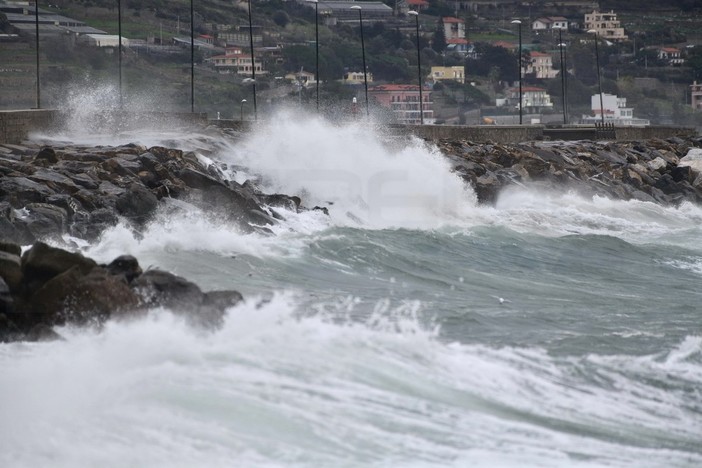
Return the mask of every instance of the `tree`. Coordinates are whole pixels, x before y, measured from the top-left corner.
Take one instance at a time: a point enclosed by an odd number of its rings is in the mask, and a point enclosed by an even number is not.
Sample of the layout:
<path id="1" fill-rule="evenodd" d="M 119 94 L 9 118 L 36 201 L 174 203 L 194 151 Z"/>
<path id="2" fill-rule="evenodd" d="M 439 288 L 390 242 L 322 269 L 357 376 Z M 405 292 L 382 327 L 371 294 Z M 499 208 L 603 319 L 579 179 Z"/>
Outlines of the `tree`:
<path id="1" fill-rule="evenodd" d="M 279 11 L 274 12 L 272 16 L 273 17 L 271 17 L 275 24 L 283 28 L 285 28 L 290 21 L 290 18 L 286 12 L 281 10 L 277 10 Z"/>
<path id="2" fill-rule="evenodd" d="M 444 19 L 440 18 L 437 25 L 437 28 L 434 33 L 432 43 L 432 49 L 438 53 L 442 53 L 446 49 L 447 45 L 443 20 Z"/>
<path id="3" fill-rule="evenodd" d="M 516 55 L 505 48 L 491 45 L 486 43 L 478 43 L 475 45 L 477 58 L 470 58 L 466 60 L 466 69 L 472 74 L 487 77 L 493 69 L 497 69 L 496 78 L 500 80 L 513 82 L 518 80 L 519 76 L 517 59 Z"/>

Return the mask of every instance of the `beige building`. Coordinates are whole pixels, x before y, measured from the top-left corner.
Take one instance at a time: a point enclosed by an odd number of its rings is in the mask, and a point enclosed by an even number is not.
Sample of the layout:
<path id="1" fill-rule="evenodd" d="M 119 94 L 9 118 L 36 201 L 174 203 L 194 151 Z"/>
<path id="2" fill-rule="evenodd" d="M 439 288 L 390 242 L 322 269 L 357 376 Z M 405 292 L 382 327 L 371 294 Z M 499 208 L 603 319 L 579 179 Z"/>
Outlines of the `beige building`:
<path id="1" fill-rule="evenodd" d="M 342 80 L 341 80 L 343 84 L 352 85 L 360 84 L 364 84 L 364 75 L 362 71 L 358 72 L 348 72 L 344 73 Z M 372 73 L 368 72 L 366 77 L 368 82 L 373 82 L 373 77 Z"/>
<path id="2" fill-rule="evenodd" d="M 691 92 L 691 105 L 693 109 L 702 111 L 702 83 L 698 84 L 695 80 L 691 86 L 690 84 Z"/>
<path id="3" fill-rule="evenodd" d="M 610 41 L 621 41 L 629 39 L 616 16 L 613 10 L 608 13 L 603 13 L 596 10 L 591 13 L 584 15 L 585 30 L 593 30 L 597 31 L 598 36 Z"/>
<path id="4" fill-rule="evenodd" d="M 549 79 L 554 78 L 558 75 L 558 71 L 553 68 L 552 55 L 535 51 L 531 51 L 530 54 L 530 61 L 522 72 L 527 75 L 532 74 L 538 79 Z"/>
<path id="5" fill-rule="evenodd" d="M 447 67 L 433 66 L 429 77 L 434 83 L 438 81 L 447 80 L 455 81 L 462 84 L 465 83 L 465 68 L 462 66 L 455 66 Z"/>
<path id="6" fill-rule="evenodd" d="M 250 54 L 244 53 L 242 49 L 238 47 L 231 47 L 226 49 L 225 54 L 211 57 L 206 60 L 214 66 L 218 73 L 235 73 L 241 75 L 252 75 L 252 58 Z M 255 61 L 255 73 L 261 75 L 268 74 L 268 71 L 264 70 L 260 61 Z"/>

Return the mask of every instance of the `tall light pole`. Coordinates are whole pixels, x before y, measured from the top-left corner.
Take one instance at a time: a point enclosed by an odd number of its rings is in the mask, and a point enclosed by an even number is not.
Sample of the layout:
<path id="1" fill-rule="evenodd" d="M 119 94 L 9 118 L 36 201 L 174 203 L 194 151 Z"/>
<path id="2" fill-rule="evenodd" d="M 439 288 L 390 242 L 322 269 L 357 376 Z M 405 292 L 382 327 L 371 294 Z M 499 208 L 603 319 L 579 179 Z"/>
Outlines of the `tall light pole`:
<path id="1" fill-rule="evenodd" d="M 595 38 L 595 43 L 596 63 L 598 83 L 599 96 L 601 121 L 604 127 L 605 120 L 604 113 L 603 98 L 601 80 L 600 62 L 599 57 L 598 38 L 598 34 L 597 30 L 592 29 L 587 31 L 587 33 L 594 34 Z"/>
<path id="2" fill-rule="evenodd" d="M 566 59 L 566 51 L 562 33 L 564 28 L 558 27 L 558 49 L 561 55 L 561 94 L 563 97 L 563 125 L 566 125 L 568 122 L 568 95 L 566 91 L 566 70 L 568 70 L 565 63 Z"/>
<path id="3" fill-rule="evenodd" d="M 519 124 L 522 125 L 523 119 L 522 100 L 522 33 L 521 26 L 522 22 L 519 20 L 512 20 L 510 24 L 514 24 L 518 25 L 518 36 L 519 40 L 518 59 L 519 85 Z"/>
<path id="4" fill-rule="evenodd" d="M 317 112 L 319 112 L 319 37 L 318 4 L 318 0 L 306 0 L 306 1 L 314 3 L 315 7 L 315 35 L 316 57 L 316 69 L 315 73 L 316 89 L 316 104 Z"/>
<path id="5" fill-rule="evenodd" d="M 240 108 L 240 121 L 244 122 L 243 121 L 243 106 L 247 101 L 246 99 L 242 99 L 241 101 Z"/>
<path id="6" fill-rule="evenodd" d="M 121 0 L 118 0 L 117 4 L 118 8 L 118 69 L 118 73 L 119 99 L 120 109 L 123 105 L 122 82 L 122 17 Z"/>
<path id="7" fill-rule="evenodd" d="M 252 23 L 251 4 L 253 0 L 249 0 L 248 9 L 249 35 L 250 41 L 251 61 L 252 75 L 251 79 L 252 81 L 254 114 L 254 120 L 257 121 L 257 113 L 256 90 L 255 65 Z"/>
<path id="8" fill-rule="evenodd" d="M 420 122 L 423 126 L 424 123 L 423 116 L 423 98 L 421 66 L 421 60 L 419 38 L 419 24 L 418 20 L 419 14 L 417 11 L 410 11 L 407 13 L 415 17 L 416 34 L 417 44 L 418 71 L 419 98 Z"/>
<path id="9" fill-rule="evenodd" d="M 36 108 L 39 109 L 41 108 L 40 99 L 40 60 L 39 56 L 40 52 L 39 37 L 39 21 L 38 4 L 38 0 L 35 0 L 35 23 L 36 45 Z"/>
<path id="10" fill-rule="evenodd" d="M 561 74 L 562 96 L 563 124 L 566 125 L 567 123 L 567 100 L 566 77 L 566 71 L 565 60 L 566 52 L 565 50 L 566 44 L 561 42 L 557 45 L 559 46 L 561 61 Z"/>
<path id="11" fill-rule="evenodd" d="M 359 14 L 360 32 L 362 48 L 362 53 L 363 73 L 364 77 L 365 99 L 367 118 L 369 115 L 368 92 L 367 73 L 365 55 L 364 37 L 363 30 L 362 10 L 360 5 L 355 5 L 350 7 L 352 9 L 358 10 Z"/>
<path id="12" fill-rule="evenodd" d="M 194 4 L 193 0 L 190 0 L 191 31 L 190 29 L 191 37 L 191 113 L 194 113 Z"/>

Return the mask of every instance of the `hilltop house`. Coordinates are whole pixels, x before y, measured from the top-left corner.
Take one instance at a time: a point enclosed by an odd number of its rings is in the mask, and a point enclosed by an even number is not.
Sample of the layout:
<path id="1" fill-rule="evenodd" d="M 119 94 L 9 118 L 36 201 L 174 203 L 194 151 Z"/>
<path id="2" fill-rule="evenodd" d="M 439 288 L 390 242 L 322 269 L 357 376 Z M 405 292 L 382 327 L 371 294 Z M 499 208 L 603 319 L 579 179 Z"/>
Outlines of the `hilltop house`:
<path id="1" fill-rule="evenodd" d="M 628 38 L 618 19 L 613 10 L 608 13 L 602 13 L 596 10 L 591 13 L 584 15 L 584 20 L 585 30 L 593 30 L 597 31 L 597 35 L 602 38 L 614 42 L 627 40 Z"/>
<path id="2" fill-rule="evenodd" d="M 377 103 L 383 107 L 391 109 L 398 123 L 407 124 L 421 124 L 419 92 L 419 85 L 393 84 L 387 84 L 374 86 L 369 88 L 369 94 L 374 98 Z M 434 122 L 433 104 L 430 89 L 426 87 L 422 89 L 422 95 L 423 101 L 421 105 L 424 123 L 429 124 Z"/>
<path id="3" fill-rule="evenodd" d="M 582 123 L 599 123 L 602 119 L 602 114 L 604 114 L 604 119 L 606 123 L 611 123 L 621 126 L 645 126 L 650 124 L 649 120 L 634 118 L 633 113 L 633 108 L 626 107 L 626 98 L 620 98 L 615 95 L 604 93 L 602 95 L 602 110 L 600 106 L 600 94 L 595 94 L 591 96 L 591 107 L 593 114 L 592 116 L 582 116 Z"/>

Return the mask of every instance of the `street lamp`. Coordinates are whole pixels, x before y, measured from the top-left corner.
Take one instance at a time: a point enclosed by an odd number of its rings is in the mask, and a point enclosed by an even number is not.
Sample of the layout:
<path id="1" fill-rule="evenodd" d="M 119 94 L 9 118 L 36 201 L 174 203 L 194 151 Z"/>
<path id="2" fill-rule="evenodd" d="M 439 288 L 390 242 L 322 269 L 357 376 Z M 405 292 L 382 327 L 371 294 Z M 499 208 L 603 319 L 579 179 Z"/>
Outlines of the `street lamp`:
<path id="1" fill-rule="evenodd" d="M 597 30 L 592 29 L 587 31 L 589 33 L 595 35 L 595 43 L 596 63 L 598 83 L 599 96 L 600 104 L 600 109 L 601 121 L 604 127 L 605 120 L 604 113 L 603 98 L 601 80 L 600 63 L 599 59 L 598 38 L 598 34 Z"/>
<path id="2" fill-rule="evenodd" d="M 253 37 L 252 23 L 251 4 L 253 0 L 248 0 L 248 11 L 249 33 L 251 56 L 251 62 L 252 74 L 251 81 L 254 85 L 252 87 L 253 91 L 254 120 L 257 121 L 257 113 L 256 90 L 255 63 Z"/>
<path id="3" fill-rule="evenodd" d="M 351 9 L 358 10 L 359 14 L 360 31 L 362 48 L 362 54 L 363 72 L 364 78 L 365 98 L 366 110 L 367 116 L 369 116 L 368 93 L 367 73 L 366 66 L 365 54 L 364 37 L 363 30 L 362 9 L 360 5 L 355 5 L 350 7 Z"/>
<path id="4" fill-rule="evenodd" d="M 522 22 L 519 20 L 512 20 L 510 24 L 514 24 L 518 25 L 519 48 L 518 53 L 518 59 L 519 81 L 519 124 L 521 125 L 523 120 L 522 113 L 523 115 L 522 106 L 522 33 L 521 26 Z"/>
<path id="5" fill-rule="evenodd" d="M 35 22 L 36 44 L 36 108 L 39 109 L 41 108 L 40 101 L 40 55 L 39 32 L 39 22 L 38 1 L 40 0 L 35 0 Z"/>
<path id="6" fill-rule="evenodd" d="M 240 108 L 240 121 L 244 122 L 243 121 L 243 106 L 247 101 L 246 99 L 242 99 L 241 101 Z"/>
<path id="7" fill-rule="evenodd" d="M 315 74 L 316 88 L 316 104 L 317 112 L 319 112 L 319 33 L 318 10 L 318 0 L 305 0 L 315 4 L 315 34 L 316 56 L 316 70 Z"/>
<path id="8" fill-rule="evenodd" d="M 563 125 L 568 124 L 568 89 L 566 85 L 568 67 L 566 65 L 566 46 L 563 40 L 563 27 L 558 27 L 558 49 L 561 55 L 561 93 L 563 97 Z"/>
<path id="9" fill-rule="evenodd" d="M 566 44 L 561 42 L 558 45 L 560 52 L 561 66 L 562 98 L 563 120 L 563 124 L 566 125 L 567 123 L 567 101 L 566 78 L 566 64 L 565 66 L 566 54 L 565 50 Z M 560 36 L 560 29 L 559 34 Z"/>
<path id="10" fill-rule="evenodd" d="M 123 105 L 122 84 L 122 16 L 121 18 L 122 11 L 121 4 L 121 0 L 118 0 L 117 4 L 118 8 L 118 74 L 119 78 L 118 82 L 119 88 L 119 97 L 120 109 Z"/>
<path id="11" fill-rule="evenodd" d="M 194 7 L 193 0 L 190 0 L 190 5 L 191 29 L 190 33 L 191 33 L 191 69 L 191 113 L 194 113 Z"/>
<path id="12" fill-rule="evenodd" d="M 419 14 L 417 11 L 409 11 L 408 14 L 415 17 L 416 32 L 417 44 L 418 72 L 419 96 L 420 123 L 423 125 L 424 124 L 423 115 L 423 104 L 422 83 L 421 64 L 421 60 L 419 38 L 419 24 L 418 20 Z"/>

